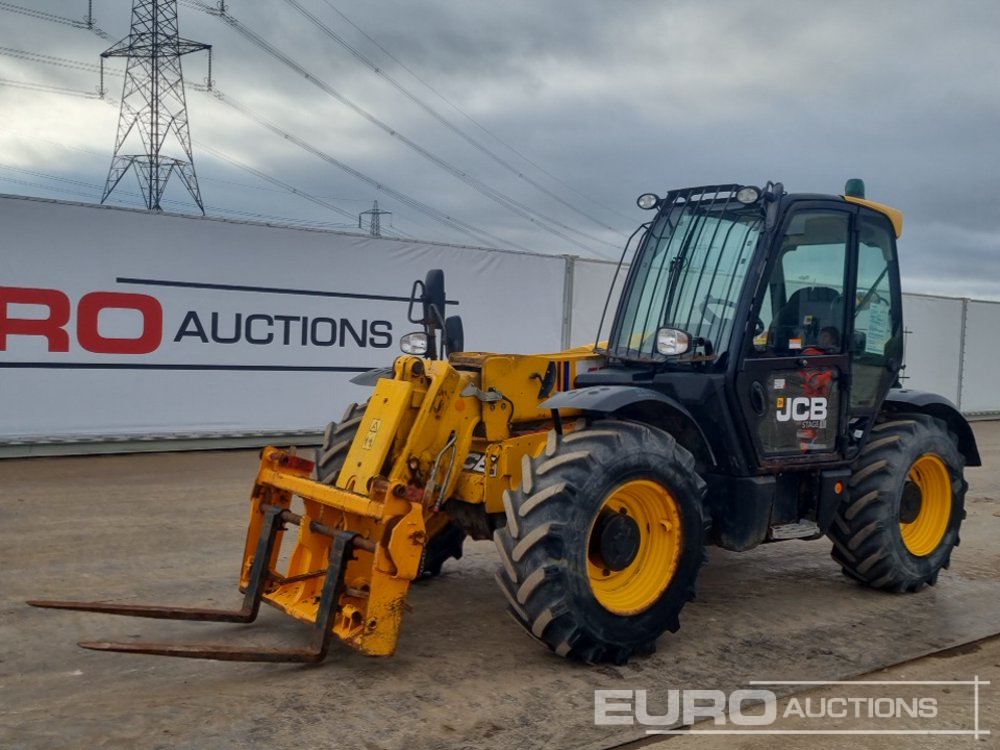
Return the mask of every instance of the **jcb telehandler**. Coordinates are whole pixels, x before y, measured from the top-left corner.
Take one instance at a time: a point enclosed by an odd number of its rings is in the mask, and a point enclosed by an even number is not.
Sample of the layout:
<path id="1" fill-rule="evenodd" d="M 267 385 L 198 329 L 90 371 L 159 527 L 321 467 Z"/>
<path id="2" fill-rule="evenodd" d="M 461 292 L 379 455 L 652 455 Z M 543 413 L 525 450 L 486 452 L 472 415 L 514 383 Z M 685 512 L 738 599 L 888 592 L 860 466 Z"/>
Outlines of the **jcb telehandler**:
<path id="1" fill-rule="evenodd" d="M 315 464 L 280 448 L 265 448 L 253 490 L 240 584 L 245 596 L 241 610 L 227 611 L 104 603 L 37 601 L 33 605 L 149 617 L 247 622 L 255 618 L 261 600 L 314 625 L 311 645 L 298 649 L 118 642 L 80 643 L 87 648 L 231 660 L 318 661 L 334 636 L 367 654 L 393 653 L 411 581 L 461 554 L 463 537 L 494 538 L 501 562 L 495 577 L 518 624 L 559 655 L 590 662 L 615 661 L 651 651 L 663 631 L 675 631 L 710 543 L 735 551 L 782 539 L 830 537 L 833 557 L 849 577 L 876 588 L 905 593 L 935 583 L 959 539 L 966 485 L 963 468 L 981 464 L 972 430 L 954 406 L 939 396 L 902 389 L 903 325 L 896 240 L 903 225 L 900 211 L 865 199 L 861 181 L 850 181 L 844 196 L 787 194 L 780 184 L 706 186 L 640 196 L 638 206 L 657 212 L 641 233 L 606 340 L 597 345 L 542 356 L 463 352 L 460 320 L 445 317 L 444 275 L 434 270 L 413 288 L 410 318 L 425 330 L 402 338 L 403 355 L 387 370 L 370 374 L 372 396 L 329 427 Z M 289 524 L 299 527 L 286 565 L 278 566 L 282 535 Z"/>

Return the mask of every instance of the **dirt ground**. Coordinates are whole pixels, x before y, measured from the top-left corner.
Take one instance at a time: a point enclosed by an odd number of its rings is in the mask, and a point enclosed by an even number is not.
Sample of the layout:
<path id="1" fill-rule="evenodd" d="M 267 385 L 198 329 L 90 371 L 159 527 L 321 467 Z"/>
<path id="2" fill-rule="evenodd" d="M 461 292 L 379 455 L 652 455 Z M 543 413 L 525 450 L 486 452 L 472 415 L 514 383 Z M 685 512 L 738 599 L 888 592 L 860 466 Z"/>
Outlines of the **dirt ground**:
<path id="1" fill-rule="evenodd" d="M 217 606 L 238 604 L 236 583 L 256 451 L 0 460 L 0 748 L 529 748 L 695 747 L 700 748 L 903 748 L 1000 747 L 1000 639 L 1000 589 L 1000 422 L 979 422 L 975 427 L 986 468 L 969 470 L 968 517 L 952 564 L 937 586 L 915 595 L 895 596 L 867 590 L 842 577 L 828 556 L 828 542 L 788 542 L 738 554 L 714 550 L 699 583 L 699 598 L 684 611 L 680 633 L 662 638 L 656 654 L 621 667 L 571 665 L 536 646 L 503 614 L 504 600 L 492 581 L 496 558 L 490 542 L 469 543 L 463 560 L 449 562 L 441 579 L 414 586 L 398 653 L 389 659 L 368 659 L 339 646 L 320 666 L 238 664 L 90 652 L 74 646 L 77 640 L 110 638 L 294 645 L 306 641 L 306 627 L 267 609 L 255 625 L 175 623 L 33 609 L 23 604 L 27 598 L 100 598 L 112 601 Z M 815 736 L 652 736 L 640 725 L 594 726 L 595 690 L 645 690 L 653 703 L 675 690 L 735 690 L 756 681 L 836 681 L 860 677 L 870 680 L 950 681 L 952 685 L 849 687 L 851 696 L 934 699 L 935 714 L 892 723 L 833 719 L 821 723 L 823 731 L 964 731 L 976 728 L 972 680 L 990 681 L 979 687 L 979 728 L 990 735 Z M 784 686 L 774 688 L 782 718 L 792 699 L 812 698 L 812 706 L 844 696 L 845 686 Z M 785 731 L 815 730 L 819 720 L 790 716 L 767 728 Z M 928 658 L 918 657 L 975 642 Z"/>
<path id="2" fill-rule="evenodd" d="M 702 734 L 718 729 L 712 721 L 703 721 L 690 726 L 690 733 L 666 737 L 655 736 L 618 746 L 622 750 L 791 750 L 802 747 L 827 748 L 850 748 L 854 750 L 884 750 L 891 748 L 930 750 L 967 747 L 974 749 L 1000 747 L 1000 637 L 993 637 L 857 677 L 851 681 L 905 682 L 909 685 L 849 686 L 831 685 L 801 692 L 777 701 L 777 717 L 782 717 L 772 727 L 746 728 L 748 734 L 739 736 Z M 823 705 L 846 697 L 903 699 L 909 707 L 916 700 L 934 700 L 936 714 L 933 718 L 905 716 L 900 720 L 871 721 L 866 715 L 859 719 L 851 712 L 844 718 L 817 721 L 786 713 L 793 698 L 798 706 L 816 713 Z M 871 729 L 907 732 L 899 735 L 772 735 L 752 736 L 748 732 L 769 729 L 784 731 L 818 731 L 855 732 Z M 932 682 L 948 682 L 944 685 L 916 685 L 912 682 Z M 979 685 L 977 709 L 974 683 L 977 679 L 985 684 Z M 956 734 L 931 734 L 940 730 Z M 863 714 L 868 704 L 861 704 Z"/>

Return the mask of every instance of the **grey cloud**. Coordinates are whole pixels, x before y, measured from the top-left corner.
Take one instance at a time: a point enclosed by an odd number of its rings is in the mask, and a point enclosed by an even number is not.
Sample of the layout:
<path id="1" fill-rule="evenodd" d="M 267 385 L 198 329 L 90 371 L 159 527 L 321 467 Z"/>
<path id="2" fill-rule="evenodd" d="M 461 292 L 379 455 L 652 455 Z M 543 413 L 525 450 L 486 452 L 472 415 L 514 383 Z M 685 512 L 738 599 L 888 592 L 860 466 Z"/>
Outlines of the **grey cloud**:
<path id="1" fill-rule="evenodd" d="M 908 217 L 901 245 L 908 288 L 935 293 L 974 287 L 979 296 L 1000 297 L 999 215 L 994 206 L 1000 163 L 1000 100 L 993 72 L 1000 68 L 1000 7 L 994 3 L 816 2 L 763 0 L 580 2 L 331 1 L 401 61 L 496 134 L 571 186 L 573 190 L 539 172 L 457 114 L 333 13 L 324 0 L 299 0 L 374 62 L 531 178 L 619 232 L 609 233 L 535 189 L 450 133 L 309 25 L 282 1 L 229 0 L 233 15 L 395 129 L 469 174 L 559 221 L 618 244 L 644 216 L 632 204 L 638 192 L 723 180 L 756 182 L 781 179 L 789 190 L 838 192 L 848 176 L 866 177 L 871 198 L 900 206 Z M 215 44 L 215 79 L 222 90 L 372 178 L 502 237 L 543 252 L 588 253 L 505 210 L 376 129 L 252 46 L 218 20 L 181 5 L 182 34 Z M 194 139 L 252 163 L 254 167 L 316 195 L 333 196 L 352 214 L 377 197 L 401 230 L 432 240 L 469 241 L 256 126 L 203 94 L 189 94 Z M 348 219 L 282 193 L 212 156 L 195 151 L 207 204 L 235 210 L 344 224 Z M 107 156 L 46 157 L 47 147 L 33 145 L 41 171 L 103 183 L 113 133 L 105 104 L 58 99 L 60 110 L 80 112 L 57 138 L 75 143 L 92 132 L 91 147 Z M 0 46 L 25 48 L 91 62 L 108 43 L 86 33 L 0 12 Z M 62 86 L 92 88 L 97 81 L 88 73 L 13 62 L 0 56 L 0 77 L 29 77 Z M 99 24 L 117 37 L 127 32 L 127 0 L 96 0 Z M 25 95 L 0 86 L 0 102 L 12 130 L 33 132 L 39 125 L 16 112 Z M 64 15 L 81 16 L 83 3 L 47 1 L 37 5 Z M 202 79 L 204 59 L 185 59 L 189 81 Z M 25 145 L 0 132 L 0 152 Z M 60 130 L 49 121 L 43 131 L 55 139 Z M 18 192 L 4 181 L 0 169 L 0 191 Z M 599 209 L 572 191 L 597 199 Z M 615 249 L 585 242 L 612 256 Z M 43 106 L 25 108 L 36 119 Z"/>

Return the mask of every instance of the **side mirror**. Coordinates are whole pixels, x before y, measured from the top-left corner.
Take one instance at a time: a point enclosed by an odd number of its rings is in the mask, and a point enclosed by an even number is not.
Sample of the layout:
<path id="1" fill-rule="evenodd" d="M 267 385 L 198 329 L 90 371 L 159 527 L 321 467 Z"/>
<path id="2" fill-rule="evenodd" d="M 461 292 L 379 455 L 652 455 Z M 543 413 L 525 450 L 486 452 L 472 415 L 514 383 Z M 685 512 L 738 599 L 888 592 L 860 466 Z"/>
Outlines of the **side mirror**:
<path id="1" fill-rule="evenodd" d="M 411 323 L 422 325 L 425 330 L 420 334 L 423 344 L 416 344 L 416 338 L 407 342 L 404 353 L 425 355 L 434 358 L 445 355 L 439 352 L 437 331 L 445 331 L 441 346 L 448 351 L 461 351 L 464 344 L 460 319 L 451 324 L 452 328 L 448 330 L 448 321 L 445 317 L 446 297 L 444 282 L 444 272 L 440 269 L 431 269 L 423 281 L 418 280 L 414 282 L 409 301 L 408 318 Z M 415 316 L 414 309 L 419 301 L 421 312 Z M 405 338 L 418 336 L 410 334 Z M 422 345 L 424 351 L 417 351 Z"/>
<path id="2" fill-rule="evenodd" d="M 444 332 L 444 346 L 448 354 L 457 353 L 464 351 L 464 331 L 461 316 L 452 316 L 445 319 Z"/>
<path id="3" fill-rule="evenodd" d="M 440 269 L 431 269 L 423 281 L 418 280 L 414 282 L 411 292 L 408 313 L 408 318 L 411 323 L 423 325 L 435 330 L 443 329 L 446 298 L 444 284 L 444 272 Z M 421 314 L 415 318 L 414 311 L 414 306 L 419 302 L 421 306 Z"/>
<path id="4" fill-rule="evenodd" d="M 431 269 L 427 274 L 423 284 L 424 288 L 421 300 L 423 308 L 423 318 L 422 323 L 436 329 L 444 328 L 446 297 L 444 283 L 444 272 L 440 269 Z"/>

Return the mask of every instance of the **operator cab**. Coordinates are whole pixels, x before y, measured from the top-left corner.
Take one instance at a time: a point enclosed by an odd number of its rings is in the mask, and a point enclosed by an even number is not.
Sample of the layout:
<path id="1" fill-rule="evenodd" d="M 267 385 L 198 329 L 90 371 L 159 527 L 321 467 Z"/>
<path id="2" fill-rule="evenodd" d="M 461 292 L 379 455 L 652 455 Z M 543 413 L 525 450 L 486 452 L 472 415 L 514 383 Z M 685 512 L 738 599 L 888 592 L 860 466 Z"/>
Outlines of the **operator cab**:
<path id="1" fill-rule="evenodd" d="M 653 388 L 678 403 L 704 431 L 715 455 L 733 456 L 726 473 L 754 474 L 797 465 L 843 466 L 853 458 L 902 365 L 902 317 L 896 239 L 903 225 L 899 211 L 864 199 L 861 181 L 851 181 L 843 196 L 786 193 L 779 182 L 761 188 L 732 184 L 673 190 L 661 198 L 649 193 L 639 198 L 640 207 L 658 210 L 641 240 L 627 276 L 604 352 L 612 365 L 605 371 L 582 377 L 577 386 L 625 381 Z"/>

